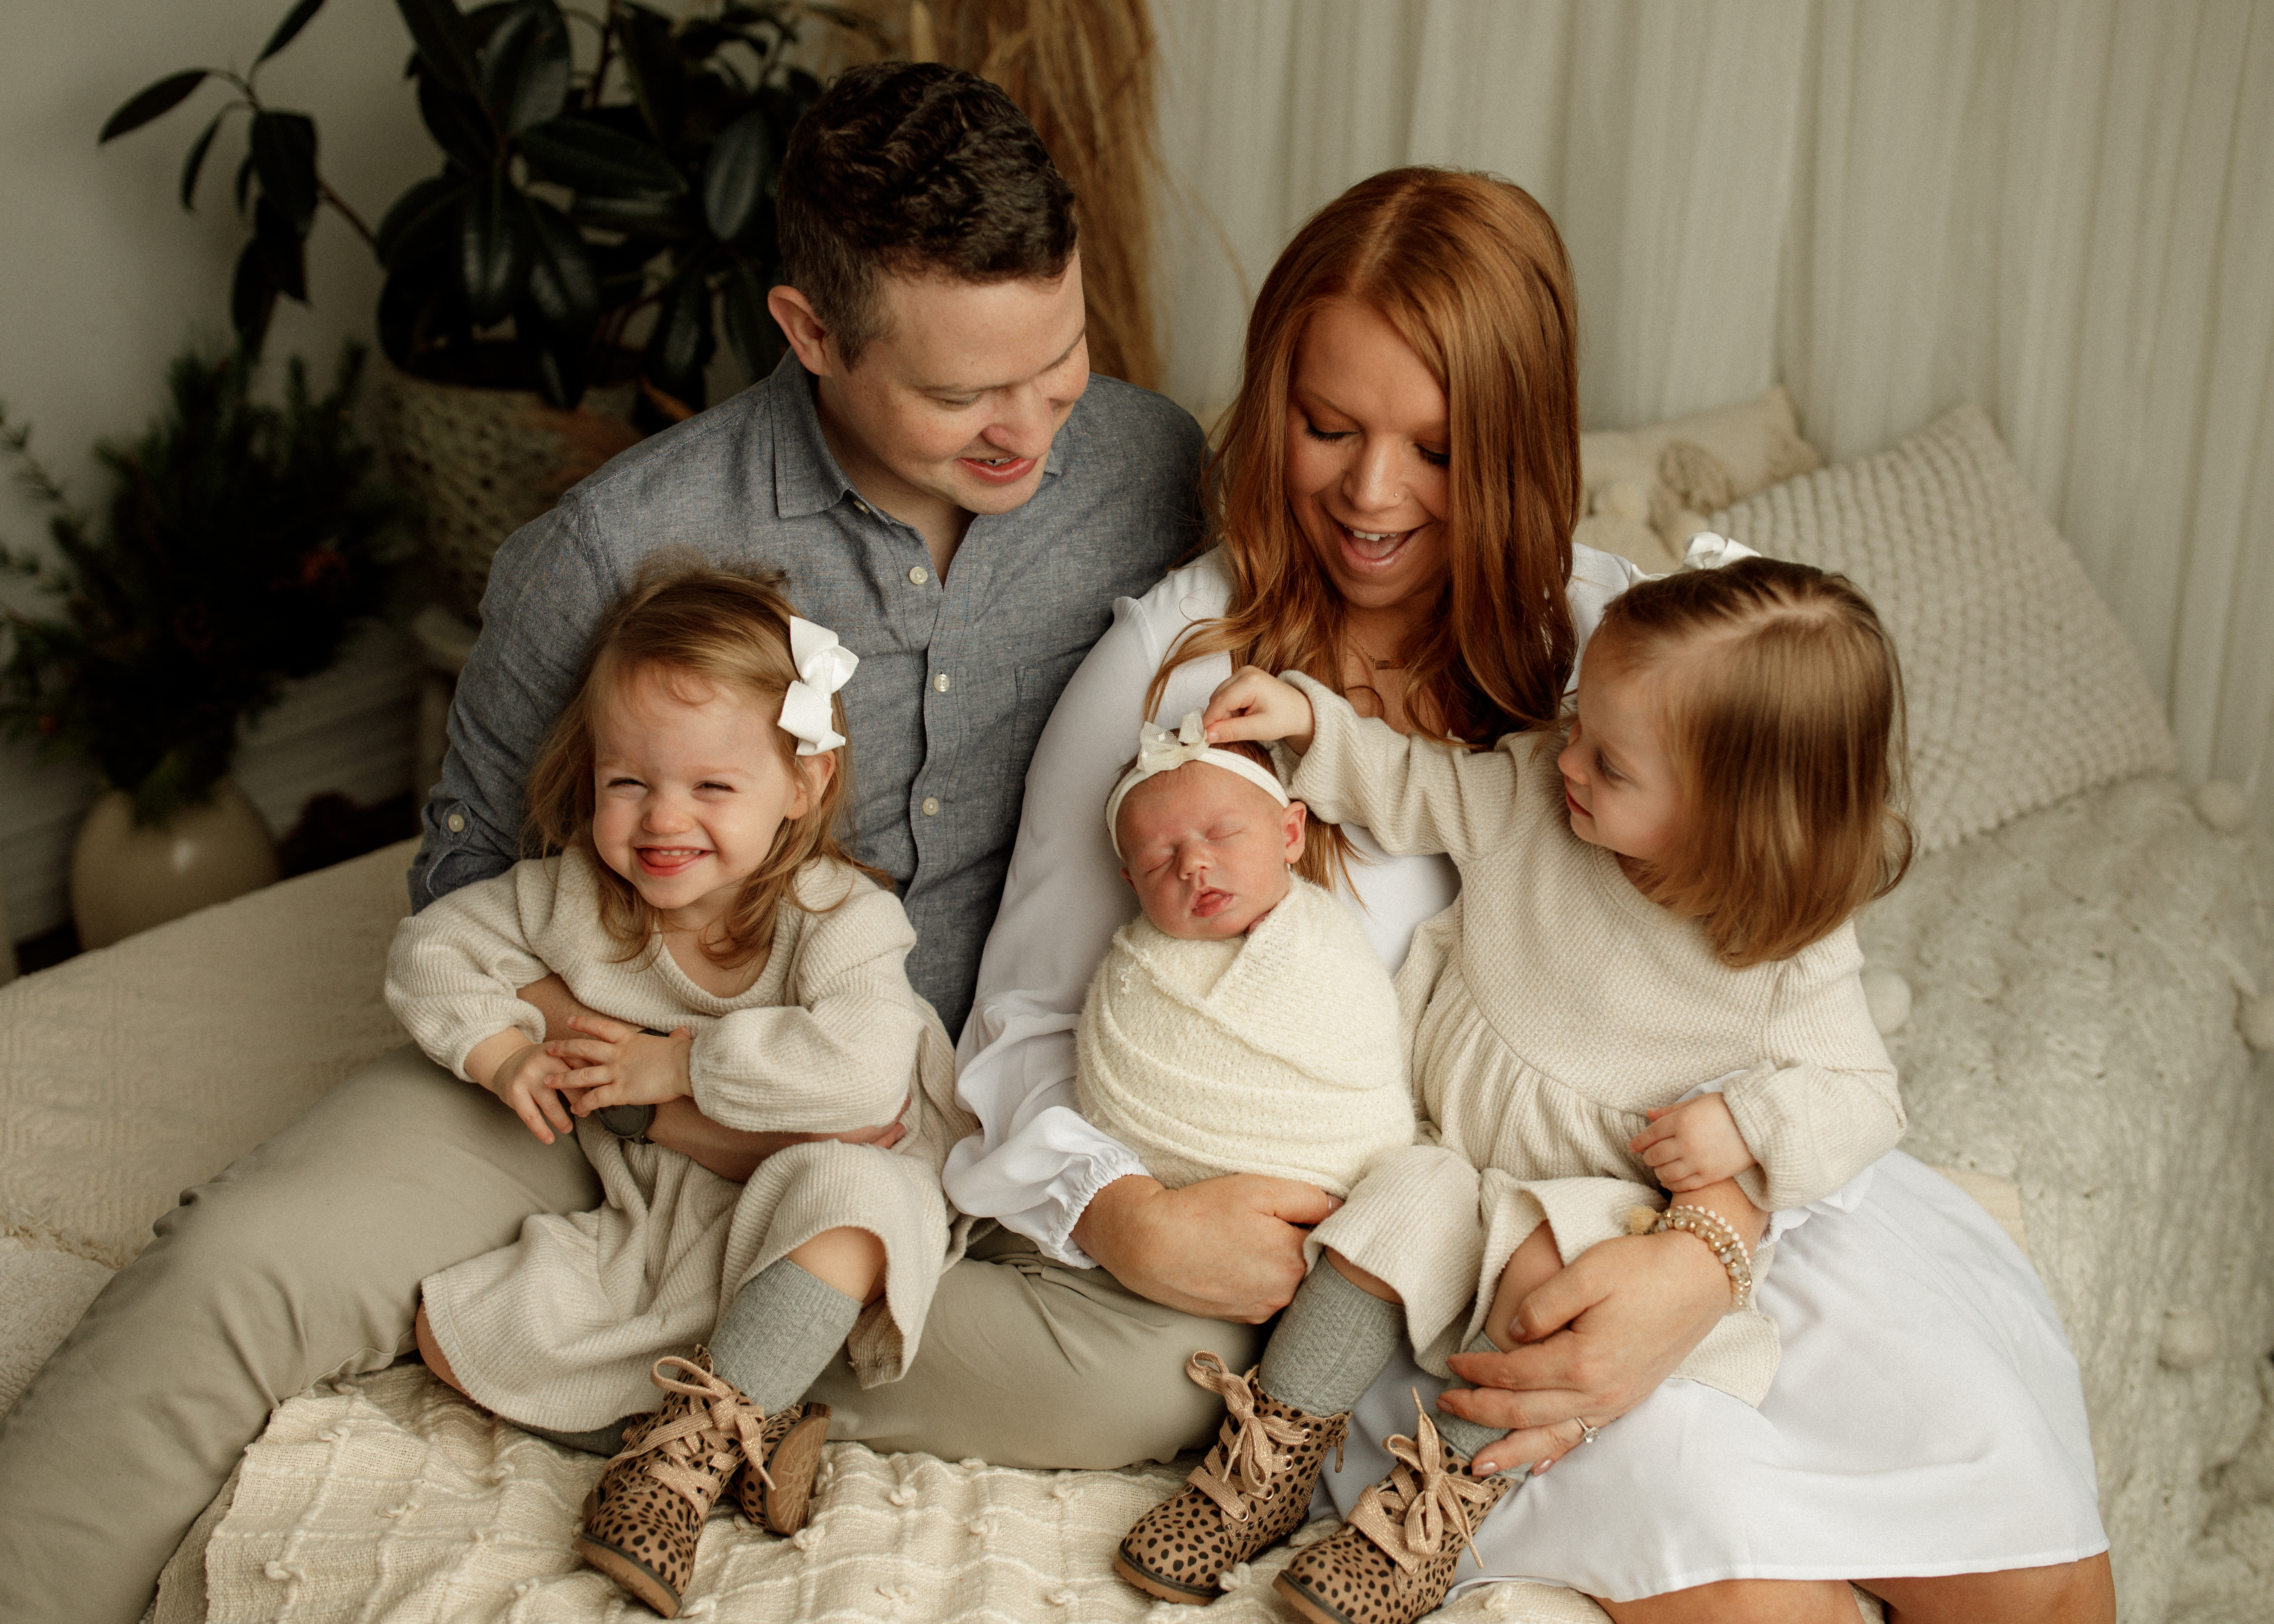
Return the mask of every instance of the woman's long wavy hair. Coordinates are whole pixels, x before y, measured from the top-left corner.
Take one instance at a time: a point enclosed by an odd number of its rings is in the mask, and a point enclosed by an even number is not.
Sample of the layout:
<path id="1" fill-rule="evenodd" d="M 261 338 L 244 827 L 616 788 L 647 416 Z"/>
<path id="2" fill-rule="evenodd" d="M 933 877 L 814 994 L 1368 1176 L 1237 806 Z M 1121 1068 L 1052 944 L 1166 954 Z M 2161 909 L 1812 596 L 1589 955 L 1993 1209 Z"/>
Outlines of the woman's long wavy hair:
<path id="1" fill-rule="evenodd" d="M 1868 599 L 1846 578 L 1797 563 L 1756 558 L 1640 583 L 1612 602 L 1588 647 L 1586 680 L 1641 680 L 1681 783 L 1684 825 L 1675 852 L 1634 874 L 1639 889 L 1671 911 L 1700 921 L 1719 959 L 1734 968 L 1788 958 L 1834 931 L 1864 904 L 1892 891 L 1909 868 L 1915 841 L 1903 811 L 1908 776 L 1902 685 L 1897 653 Z"/>
<path id="2" fill-rule="evenodd" d="M 531 768 L 523 843 L 533 857 L 576 848 L 591 860 L 598 880 L 603 927 L 621 949 L 620 963 L 660 945 L 658 914 L 628 880 L 599 860 L 591 835 L 596 801 L 597 719 L 601 708 L 640 675 L 659 673 L 674 696 L 701 703 L 716 688 L 740 694 L 774 716 L 796 674 L 788 624 L 794 612 L 781 590 L 786 578 L 779 573 L 740 574 L 704 565 L 690 556 L 666 556 L 652 565 L 606 615 L 596 633 L 573 695 Z M 850 745 L 837 749 L 835 771 L 802 816 L 782 820 L 765 860 L 746 882 L 733 907 L 700 944 L 707 959 L 725 968 L 747 965 L 770 950 L 779 906 L 786 901 L 808 912 L 829 912 L 851 891 L 818 907 L 799 893 L 797 876 L 819 858 L 861 869 L 889 888 L 887 876 L 851 858 L 840 836 L 854 804 Z M 777 727 L 773 738 L 788 771 L 803 772 L 794 736 Z M 832 695 L 832 728 L 847 733 L 841 698 Z"/>
<path id="3" fill-rule="evenodd" d="M 1554 726 L 1577 643 L 1566 595 L 1581 493 L 1576 304 L 1568 255 L 1548 214 L 1522 188 L 1483 173 L 1410 167 L 1382 173 L 1353 186 L 1308 220 L 1282 254 L 1259 296 L 1246 332 L 1241 390 L 1222 425 L 1208 471 L 1207 502 L 1233 584 L 1225 616 L 1192 627 L 1171 650 L 1146 696 L 1151 716 L 1176 665 L 1221 652 L 1272 672 L 1299 669 L 1339 693 L 1344 690 L 1346 610 L 1292 512 L 1284 485 L 1291 375 L 1304 329 L 1314 312 L 1335 300 L 1355 299 L 1386 319 L 1446 392 L 1450 430 L 1448 511 L 1442 526 L 1448 572 L 1438 605 L 1397 655 L 1407 673 L 1407 710 L 1420 730 L 1482 748 L 1505 733 Z M 1310 879 L 1329 884 L 1347 862 L 1350 846 L 1338 830 L 1319 825 L 1300 868 Z"/>

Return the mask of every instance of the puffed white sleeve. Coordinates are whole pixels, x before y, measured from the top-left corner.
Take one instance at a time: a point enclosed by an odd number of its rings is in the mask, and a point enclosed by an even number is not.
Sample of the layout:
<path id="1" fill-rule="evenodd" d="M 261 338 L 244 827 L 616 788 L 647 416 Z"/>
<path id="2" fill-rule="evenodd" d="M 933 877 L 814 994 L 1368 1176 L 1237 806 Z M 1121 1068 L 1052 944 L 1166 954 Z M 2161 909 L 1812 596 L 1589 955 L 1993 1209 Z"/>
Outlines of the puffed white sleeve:
<path id="1" fill-rule="evenodd" d="M 1110 1182 L 1148 1170 L 1134 1153 L 1082 1118 L 1076 1106 L 1074 1032 L 1088 983 L 1116 930 L 1136 913 L 1133 894 L 1121 878 L 1103 824 L 1103 804 L 1120 768 L 1134 755 L 1145 692 L 1169 643 L 1189 619 L 1174 605 L 1193 602 L 1178 583 L 1189 571 L 1172 575 L 1144 602 L 1118 600 L 1114 621 L 1066 686 L 1038 743 L 1028 770 L 1019 831 L 998 915 L 983 951 L 974 1001 L 959 1047 L 958 1095 L 982 1126 L 953 1148 L 943 1171 L 947 1196 L 962 1213 L 991 1217 L 1035 1241 L 1047 1257 L 1074 1267 L 1095 1267 L 1071 1233 L 1090 1199 Z M 1166 716 L 1200 706 L 1230 668 L 1222 657 L 1179 666 L 1159 710 Z"/>

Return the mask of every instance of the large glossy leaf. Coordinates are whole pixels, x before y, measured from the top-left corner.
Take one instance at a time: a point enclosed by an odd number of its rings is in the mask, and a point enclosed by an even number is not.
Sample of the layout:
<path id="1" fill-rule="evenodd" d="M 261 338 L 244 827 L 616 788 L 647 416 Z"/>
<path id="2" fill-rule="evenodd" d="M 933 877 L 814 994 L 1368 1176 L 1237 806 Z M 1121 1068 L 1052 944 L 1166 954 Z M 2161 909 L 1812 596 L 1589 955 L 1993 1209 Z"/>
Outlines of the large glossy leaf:
<path id="1" fill-rule="evenodd" d="M 748 380 L 754 381 L 767 375 L 779 358 L 784 342 L 779 326 L 767 308 L 764 281 L 748 263 L 737 262 L 720 292 L 719 311 L 727 341 Z"/>
<path id="2" fill-rule="evenodd" d="M 509 136 L 559 114 L 568 96 L 572 52 L 566 22 L 553 0 L 517 0 L 504 13 L 478 56 L 484 100 L 501 131 Z"/>
<path id="3" fill-rule="evenodd" d="M 617 13 L 621 60 L 636 101 L 655 139 L 667 147 L 677 140 L 685 111 L 686 92 L 684 66 L 673 38 L 671 19 L 631 0 L 625 0 Z"/>
<path id="4" fill-rule="evenodd" d="M 254 114 L 251 132 L 251 153 L 261 186 L 263 205 L 275 209 L 290 222 L 297 236 L 305 237 L 312 225 L 318 198 L 316 125 L 306 115 L 264 110 Z"/>
<path id="5" fill-rule="evenodd" d="M 705 215 L 715 235 L 729 243 L 742 238 L 757 218 L 777 167 L 767 114 L 756 109 L 729 124 L 714 143 L 705 162 L 702 187 Z"/>
<path id="6" fill-rule="evenodd" d="M 589 329 L 556 329 L 532 303 L 526 300 L 515 312 L 516 335 L 529 354 L 537 374 L 539 389 L 549 403 L 562 410 L 572 410 L 579 403 L 588 385 Z"/>
<path id="7" fill-rule="evenodd" d="M 481 104 L 473 95 L 450 88 L 433 75 L 420 74 L 417 96 L 423 121 L 442 152 L 470 171 L 479 173 L 496 167 L 499 153 L 498 134 Z"/>
<path id="8" fill-rule="evenodd" d="M 146 87 L 116 109 L 103 125 L 98 138 L 99 145 L 147 124 L 181 102 L 200 85 L 212 71 L 194 68 L 170 75 Z"/>
<path id="9" fill-rule="evenodd" d="M 478 78 L 472 43 L 463 19 L 453 0 L 395 0 L 418 53 L 429 70 L 451 87 L 469 94 L 478 94 Z"/>
<path id="10" fill-rule="evenodd" d="M 521 147 L 532 168 L 541 177 L 565 184 L 576 192 L 611 198 L 667 198 L 686 191 L 685 177 L 653 147 L 585 119 L 561 117 L 537 125 L 521 133 Z"/>
<path id="11" fill-rule="evenodd" d="M 217 113 L 193 143 L 185 157 L 179 184 L 180 201 L 185 211 L 192 209 L 195 191 L 205 161 L 228 109 L 224 109 L 222 112 Z"/>
<path id="12" fill-rule="evenodd" d="M 256 66 L 274 56 L 290 44 L 321 8 L 326 0 L 298 0 L 282 21 L 255 61 Z"/>
<path id="13" fill-rule="evenodd" d="M 277 295 L 257 237 L 247 241 L 239 254 L 233 276 L 230 300 L 231 320 L 240 343 L 249 357 L 257 357 L 264 342 Z"/>
<path id="14" fill-rule="evenodd" d="M 487 326 L 503 320 L 522 296 L 528 279 L 535 229 L 529 222 L 510 180 L 501 171 L 494 171 L 469 185 L 460 208 L 460 279 L 467 307 L 476 326 Z"/>
<path id="15" fill-rule="evenodd" d="M 254 242 L 273 285 L 279 293 L 303 303 L 306 301 L 305 270 L 305 237 L 291 217 L 280 209 L 267 193 L 265 189 L 254 209 Z"/>
<path id="16" fill-rule="evenodd" d="M 635 239 L 649 258 L 663 244 L 694 241 L 704 234 L 703 224 L 689 199 L 683 197 L 666 199 L 646 198 L 614 199 L 580 195 L 570 210 L 571 218 L 581 227 L 625 233 Z"/>
<path id="17" fill-rule="evenodd" d="M 600 297 L 598 275 L 578 232 L 565 214 L 541 199 L 516 193 L 526 212 L 533 246 L 527 286 L 528 300 L 552 327 L 569 333 L 588 328 L 599 314 Z"/>
<path id="18" fill-rule="evenodd" d="M 429 259 L 455 246 L 459 205 L 469 183 L 462 172 L 448 171 L 406 190 L 385 216 L 377 232 L 376 249 L 382 264 L 391 271 L 403 265 Z"/>
<path id="19" fill-rule="evenodd" d="M 643 356 L 641 372 L 666 394 L 699 410 L 704 403 L 704 370 L 715 347 L 712 323 L 712 295 L 705 279 L 691 267 L 669 285 L 660 303 L 655 325 Z"/>

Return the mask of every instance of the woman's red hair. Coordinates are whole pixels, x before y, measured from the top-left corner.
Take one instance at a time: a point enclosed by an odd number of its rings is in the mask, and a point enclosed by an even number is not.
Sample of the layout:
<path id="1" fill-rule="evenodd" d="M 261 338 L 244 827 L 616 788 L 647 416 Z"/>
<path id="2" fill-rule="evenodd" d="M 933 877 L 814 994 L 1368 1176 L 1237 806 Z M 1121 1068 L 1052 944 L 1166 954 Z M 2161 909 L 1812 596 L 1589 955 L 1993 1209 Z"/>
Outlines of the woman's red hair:
<path id="1" fill-rule="evenodd" d="M 1341 598 L 1292 514 L 1284 485 L 1291 380 L 1304 327 L 1321 307 L 1343 298 L 1360 302 L 1391 324 L 1445 391 L 1449 416 L 1449 508 L 1442 526 L 1448 573 L 1438 605 L 1397 655 L 1407 673 L 1407 710 L 1419 730 L 1483 747 L 1505 733 L 1553 725 L 1577 647 L 1566 593 L 1581 495 L 1576 304 L 1568 256 L 1548 214 L 1517 185 L 1480 173 L 1410 167 L 1382 173 L 1353 186 L 1308 220 L 1281 255 L 1258 297 L 1246 333 L 1241 391 L 1221 426 L 1208 474 L 1208 502 L 1233 585 L 1225 616 L 1192 628 L 1173 648 L 1146 697 L 1150 716 L 1175 665 L 1220 652 L 1269 671 L 1301 670 L 1338 693 L 1344 692 L 1346 615 Z M 1326 881 L 1347 857 L 1340 833 L 1322 827 L 1301 865 L 1309 878 Z"/>

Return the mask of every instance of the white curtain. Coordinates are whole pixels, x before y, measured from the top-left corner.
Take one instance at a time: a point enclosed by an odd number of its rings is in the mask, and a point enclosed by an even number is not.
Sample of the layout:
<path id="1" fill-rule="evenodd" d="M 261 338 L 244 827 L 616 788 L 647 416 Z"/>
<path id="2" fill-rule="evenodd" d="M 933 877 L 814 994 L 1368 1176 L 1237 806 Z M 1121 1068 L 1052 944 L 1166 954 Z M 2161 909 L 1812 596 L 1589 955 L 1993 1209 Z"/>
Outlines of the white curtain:
<path id="1" fill-rule="evenodd" d="M 1584 332 L 1583 401 L 1590 427 L 1628 427 L 1790 385 L 1808 437 L 1835 461 L 1882 448 L 1962 400 L 1984 403 L 2044 504 L 2132 636 L 2175 726 L 2185 774 L 2243 783 L 2263 826 L 2274 826 L 2274 0 L 1155 0 L 1166 64 L 1161 116 L 1168 171 L 1161 318 L 1171 391 L 1196 410 L 1230 396 L 1247 304 L 1284 241 L 1307 214 L 1363 175 L 1410 162 L 1490 169 L 1524 184 L 1555 214 L 1575 258 Z"/>

